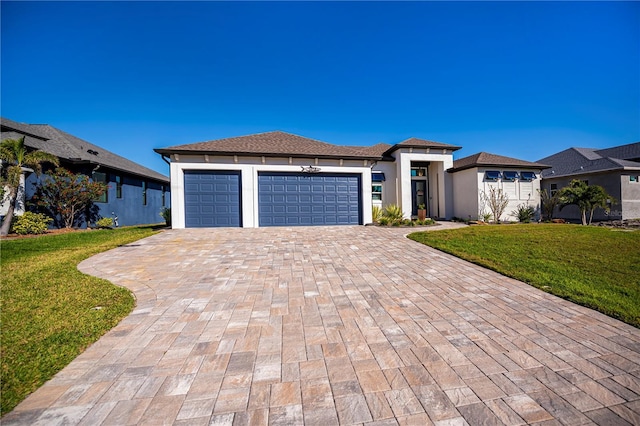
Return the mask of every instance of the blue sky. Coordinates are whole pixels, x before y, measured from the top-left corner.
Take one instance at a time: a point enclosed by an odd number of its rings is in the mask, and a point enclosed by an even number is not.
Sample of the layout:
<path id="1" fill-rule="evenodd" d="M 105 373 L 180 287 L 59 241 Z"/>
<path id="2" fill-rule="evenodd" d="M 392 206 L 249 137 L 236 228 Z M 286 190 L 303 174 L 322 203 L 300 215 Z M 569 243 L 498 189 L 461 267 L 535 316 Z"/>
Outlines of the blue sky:
<path id="1" fill-rule="evenodd" d="M 412 136 L 463 146 L 454 159 L 484 151 L 533 161 L 572 146 L 601 148 L 640 141 L 640 2 L 15 2 L 1 1 L 1 116 L 26 123 L 47 123 L 168 175 L 168 167 L 152 149 L 272 130 L 282 130 L 340 145 L 372 145 L 379 142 L 396 143 Z"/>

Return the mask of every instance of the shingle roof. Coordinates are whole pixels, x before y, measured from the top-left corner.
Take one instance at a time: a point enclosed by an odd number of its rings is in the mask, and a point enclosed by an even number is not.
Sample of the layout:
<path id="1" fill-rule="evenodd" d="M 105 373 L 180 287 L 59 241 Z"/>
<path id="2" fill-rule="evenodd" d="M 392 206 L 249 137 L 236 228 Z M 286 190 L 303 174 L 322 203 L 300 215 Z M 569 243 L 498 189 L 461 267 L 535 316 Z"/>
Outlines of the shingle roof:
<path id="1" fill-rule="evenodd" d="M 378 160 L 388 157 L 391 153 L 400 148 L 439 148 L 454 151 L 460 149 L 460 147 L 448 144 L 416 138 L 411 138 L 394 145 L 379 143 L 369 147 L 336 145 L 280 131 L 267 132 L 237 137 L 226 138 L 189 144 L 173 146 L 154 150 L 162 155 L 181 154 L 246 155 L 306 157 L 333 158 L 352 158 Z"/>
<path id="2" fill-rule="evenodd" d="M 169 178 L 159 173 L 147 168 L 98 146 L 49 125 L 43 124 L 27 124 L 1 118 L 0 123 L 2 128 L 1 139 L 25 137 L 25 145 L 33 149 L 38 149 L 49 153 L 66 160 L 74 162 L 86 162 L 103 165 L 113 169 L 169 183 Z"/>
<path id="3" fill-rule="evenodd" d="M 445 149 L 453 151 L 461 149 L 461 147 L 439 142 L 433 141 L 412 137 L 390 147 L 384 154 L 389 155 L 398 149 L 403 148 L 434 148 Z"/>
<path id="4" fill-rule="evenodd" d="M 382 149 L 378 145 L 371 147 L 358 147 L 340 146 L 280 131 L 269 132 L 249 135 L 175 146 L 154 150 L 161 154 L 200 153 L 230 155 L 249 155 L 333 158 L 341 158 L 376 159 L 381 157 L 378 151 Z"/>
<path id="5" fill-rule="evenodd" d="M 640 161 L 640 142 L 633 143 L 594 151 L 599 155 L 603 157 L 614 158 L 623 160 Z"/>
<path id="6" fill-rule="evenodd" d="M 636 143 L 598 150 L 589 148 L 570 148 L 557 153 L 542 159 L 538 161 L 552 165 L 552 167 L 542 173 L 543 177 L 558 177 L 616 170 L 640 170 L 640 161 L 632 161 L 640 157 L 640 142 Z"/>
<path id="7" fill-rule="evenodd" d="M 455 172 L 475 167 L 513 167 L 537 169 L 542 169 L 550 167 L 540 162 L 531 162 L 484 152 L 482 152 L 453 161 L 453 167 L 447 170 L 450 172 Z"/>

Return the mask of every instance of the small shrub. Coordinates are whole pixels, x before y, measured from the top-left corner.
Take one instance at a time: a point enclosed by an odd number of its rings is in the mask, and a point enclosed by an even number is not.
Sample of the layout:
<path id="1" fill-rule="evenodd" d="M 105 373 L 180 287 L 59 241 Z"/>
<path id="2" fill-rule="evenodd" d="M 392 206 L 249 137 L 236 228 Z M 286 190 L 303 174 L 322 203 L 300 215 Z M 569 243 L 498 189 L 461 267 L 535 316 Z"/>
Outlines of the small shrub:
<path id="1" fill-rule="evenodd" d="M 418 220 L 416 221 L 416 225 L 423 225 L 421 226 L 428 225 L 432 225 L 436 222 L 434 220 L 430 218 L 427 218 L 423 220 Z"/>
<path id="2" fill-rule="evenodd" d="M 404 219 L 404 215 L 402 210 L 398 205 L 393 204 L 386 206 L 382 215 L 388 218 L 392 221 L 401 221 Z"/>
<path id="3" fill-rule="evenodd" d="M 373 222 L 379 222 L 379 221 L 382 216 L 382 210 L 381 208 L 377 206 L 373 206 L 372 209 L 372 218 Z"/>
<path id="4" fill-rule="evenodd" d="M 385 226 L 389 225 L 391 221 L 390 220 L 388 217 L 382 216 L 381 216 L 378 221 L 379 224 L 383 226 Z"/>
<path id="5" fill-rule="evenodd" d="M 15 217 L 14 222 L 12 225 L 13 232 L 20 235 L 39 234 L 43 234 L 47 232 L 48 226 L 53 220 L 53 219 L 41 213 L 25 212 L 23 215 Z"/>
<path id="6" fill-rule="evenodd" d="M 526 223 L 530 222 L 534 219 L 535 215 L 535 211 L 534 207 L 529 205 L 523 204 L 518 204 L 517 209 L 511 212 L 511 215 L 516 217 L 519 222 Z"/>
<path id="7" fill-rule="evenodd" d="M 167 226 L 170 226 L 171 224 L 171 208 L 163 207 L 162 208 L 160 212 L 160 216 L 164 219 Z"/>
<path id="8" fill-rule="evenodd" d="M 99 228 L 112 228 L 113 226 L 113 219 L 109 217 L 104 217 L 96 221 L 96 226 Z"/>

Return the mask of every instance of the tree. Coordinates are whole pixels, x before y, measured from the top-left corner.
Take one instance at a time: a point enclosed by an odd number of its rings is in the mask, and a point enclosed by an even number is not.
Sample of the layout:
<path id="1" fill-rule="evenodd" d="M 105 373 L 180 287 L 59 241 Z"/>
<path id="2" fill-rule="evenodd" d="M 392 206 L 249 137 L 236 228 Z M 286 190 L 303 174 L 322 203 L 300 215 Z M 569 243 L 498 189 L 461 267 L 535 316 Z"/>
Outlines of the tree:
<path id="1" fill-rule="evenodd" d="M 491 186 L 488 195 L 484 190 L 481 194 L 483 204 L 485 202 L 488 206 L 492 214 L 495 223 L 500 223 L 500 218 L 504 212 L 509 202 L 508 196 L 501 189 Z"/>
<path id="2" fill-rule="evenodd" d="M 57 168 L 54 173 L 44 175 L 42 182 L 37 188 L 32 201 L 40 209 L 51 215 L 54 219 L 58 227 L 70 228 L 79 222 L 80 218 L 91 206 L 94 200 L 103 195 L 107 188 L 104 183 L 91 181 L 87 175 L 81 174 L 75 174 L 63 168 Z"/>
<path id="3" fill-rule="evenodd" d="M 587 196 L 589 200 L 590 206 L 590 212 L 589 219 L 588 223 L 591 225 L 594 211 L 598 208 L 602 208 L 608 213 L 610 210 L 610 204 L 614 203 L 615 201 L 605 190 L 602 186 L 596 185 L 589 185 L 587 191 Z"/>
<path id="4" fill-rule="evenodd" d="M 22 175 L 27 171 L 33 171 L 39 176 L 42 170 L 42 163 L 48 162 L 57 166 L 59 165 L 59 161 L 57 157 L 51 154 L 39 150 L 28 152 L 27 148 L 24 143 L 24 136 L 18 139 L 5 139 L 0 144 L 0 160 L 9 166 L 3 165 L 0 177 L 0 184 L 3 188 L 3 196 L 1 202 L 7 200 L 9 204 L 7 212 L 0 228 L 0 235 L 4 236 L 8 234 L 10 229 L 18 197 L 23 190 L 20 184 Z"/>
<path id="5" fill-rule="evenodd" d="M 576 205 L 580 211 L 582 225 L 591 224 L 593 213 L 597 207 L 608 209 L 608 202 L 614 198 L 607 194 L 603 187 L 596 185 L 589 185 L 585 182 L 580 180 L 572 180 L 569 185 L 560 190 L 560 210 L 569 205 Z M 587 212 L 590 212 L 589 220 L 587 223 Z"/>
<path id="6" fill-rule="evenodd" d="M 545 189 L 541 190 L 538 190 L 539 196 L 540 194 L 541 205 L 542 221 L 551 221 L 556 207 L 560 204 L 559 192 L 556 192 L 552 195 Z"/>

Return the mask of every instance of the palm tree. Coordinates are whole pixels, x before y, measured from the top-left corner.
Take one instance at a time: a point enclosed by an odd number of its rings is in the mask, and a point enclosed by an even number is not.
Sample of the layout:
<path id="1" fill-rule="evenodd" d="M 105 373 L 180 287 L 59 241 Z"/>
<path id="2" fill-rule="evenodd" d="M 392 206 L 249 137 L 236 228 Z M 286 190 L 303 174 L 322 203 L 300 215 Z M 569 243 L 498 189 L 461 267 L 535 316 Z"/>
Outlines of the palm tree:
<path id="1" fill-rule="evenodd" d="M 561 201 L 560 210 L 569 205 L 576 205 L 580 211 L 581 217 L 582 225 L 587 225 L 586 213 L 590 207 L 588 196 L 588 186 L 586 182 L 575 179 L 571 181 L 569 185 L 560 190 L 560 199 Z"/>
<path id="2" fill-rule="evenodd" d="M 600 207 L 608 211 L 609 207 L 607 203 L 615 201 L 600 185 L 589 185 L 585 182 L 580 180 L 572 180 L 568 186 L 561 189 L 560 194 L 560 210 L 566 206 L 571 205 L 576 205 L 579 209 L 581 213 L 581 219 L 583 225 L 591 224 L 593 214 L 596 208 Z M 587 223 L 587 212 L 590 212 L 589 219 Z"/>
<path id="3" fill-rule="evenodd" d="M 616 201 L 613 197 L 609 195 L 603 187 L 598 185 L 589 185 L 587 193 L 590 204 L 590 212 L 589 219 L 588 223 L 591 224 L 594 212 L 597 208 L 602 208 L 608 214 L 610 210 L 610 205 L 615 203 Z"/>
<path id="4" fill-rule="evenodd" d="M 0 159 L 2 162 L 2 171 L 0 179 L 0 185 L 3 189 L 3 196 L 1 201 L 8 200 L 9 204 L 7 212 L 0 228 L 0 235 L 4 236 L 8 234 L 14 214 L 17 200 L 20 189 L 21 178 L 24 173 L 28 171 L 33 171 L 39 176 L 42 170 L 42 163 L 48 162 L 58 166 L 60 161 L 56 156 L 39 150 L 28 152 L 25 146 L 24 136 L 18 139 L 5 139 L 0 144 Z"/>

